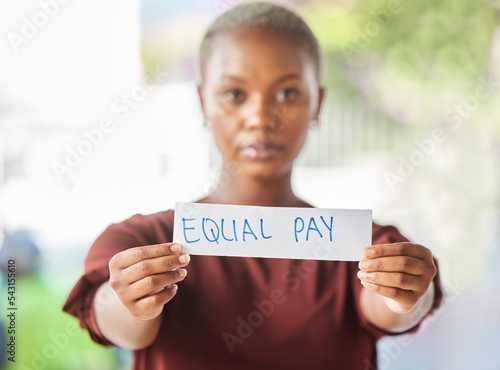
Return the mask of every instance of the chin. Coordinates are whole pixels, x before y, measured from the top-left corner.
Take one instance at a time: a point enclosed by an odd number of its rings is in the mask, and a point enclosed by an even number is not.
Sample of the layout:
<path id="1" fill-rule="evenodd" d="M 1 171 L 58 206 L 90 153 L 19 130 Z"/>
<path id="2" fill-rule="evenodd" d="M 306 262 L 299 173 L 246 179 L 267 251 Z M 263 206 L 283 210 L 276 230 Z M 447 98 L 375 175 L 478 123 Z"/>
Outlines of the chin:
<path id="1" fill-rule="evenodd" d="M 242 166 L 242 174 L 247 177 L 257 180 L 262 181 L 268 181 L 277 179 L 281 178 L 289 173 L 292 169 L 292 165 L 285 166 L 274 163 L 264 162 L 258 162 L 256 163 L 252 163 L 246 164 Z"/>

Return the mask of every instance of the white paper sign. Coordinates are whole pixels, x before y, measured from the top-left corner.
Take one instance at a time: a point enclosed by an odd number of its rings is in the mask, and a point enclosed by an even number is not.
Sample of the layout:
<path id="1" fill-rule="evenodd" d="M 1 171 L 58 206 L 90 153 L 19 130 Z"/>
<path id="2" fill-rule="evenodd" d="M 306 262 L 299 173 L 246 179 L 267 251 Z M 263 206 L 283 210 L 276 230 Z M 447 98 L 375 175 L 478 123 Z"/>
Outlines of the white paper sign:
<path id="1" fill-rule="evenodd" d="M 176 203 L 175 212 L 173 241 L 182 245 L 183 252 L 195 255 L 235 256 L 254 257 L 265 257 L 303 259 L 356 261 L 362 257 L 362 250 L 371 244 L 372 236 L 372 210 L 351 210 L 307 208 L 264 207 L 190 203 Z"/>

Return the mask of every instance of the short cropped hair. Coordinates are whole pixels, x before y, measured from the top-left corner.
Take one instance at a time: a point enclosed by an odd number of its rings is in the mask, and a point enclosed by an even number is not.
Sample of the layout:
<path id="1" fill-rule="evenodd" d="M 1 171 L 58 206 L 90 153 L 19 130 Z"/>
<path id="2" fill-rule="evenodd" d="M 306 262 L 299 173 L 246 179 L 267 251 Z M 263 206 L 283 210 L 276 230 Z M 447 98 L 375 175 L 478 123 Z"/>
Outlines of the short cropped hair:
<path id="1" fill-rule="evenodd" d="M 199 65 L 200 75 L 203 80 L 204 76 L 204 68 L 212 47 L 214 38 L 221 33 L 237 29 L 257 27 L 270 29 L 276 31 L 291 34 L 297 36 L 303 40 L 310 49 L 316 68 L 316 74 L 319 79 L 320 63 L 320 48 L 317 40 L 310 28 L 301 17 L 292 11 L 282 6 L 267 2 L 251 2 L 238 5 L 216 18 L 213 23 L 209 26 L 201 43 L 199 53 Z"/>

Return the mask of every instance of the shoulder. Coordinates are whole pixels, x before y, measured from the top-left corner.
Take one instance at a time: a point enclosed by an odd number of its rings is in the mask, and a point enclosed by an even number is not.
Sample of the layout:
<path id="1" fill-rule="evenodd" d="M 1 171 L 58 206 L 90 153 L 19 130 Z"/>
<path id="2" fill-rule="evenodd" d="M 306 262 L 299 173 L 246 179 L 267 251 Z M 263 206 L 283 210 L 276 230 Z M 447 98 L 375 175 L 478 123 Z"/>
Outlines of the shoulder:
<path id="1" fill-rule="evenodd" d="M 159 228 L 166 229 L 173 229 L 174 211 L 172 210 L 168 210 L 146 215 L 140 214 L 136 214 L 125 220 L 111 225 L 107 228 L 116 229 L 145 230 L 154 231 Z"/>
<path id="2" fill-rule="evenodd" d="M 121 222 L 112 224 L 103 231 L 95 241 L 91 247 L 86 260 L 86 269 L 90 269 L 94 268 L 94 264 L 105 266 L 111 257 L 117 253 L 130 248 L 148 245 L 172 242 L 173 234 L 173 210 L 169 210 L 147 215 L 137 214 Z"/>
<path id="3" fill-rule="evenodd" d="M 107 236 L 120 239 L 125 238 L 132 241 L 133 239 L 135 245 L 131 246 L 137 246 L 169 242 L 171 241 L 173 232 L 174 214 L 174 210 L 168 210 L 147 215 L 137 214 L 121 222 L 110 225 L 103 233 L 100 237 Z"/>
<path id="4" fill-rule="evenodd" d="M 381 225 L 374 222 L 372 225 L 372 245 L 379 244 L 384 244 L 402 242 L 407 242 L 410 240 L 400 233 L 400 232 L 395 226 L 391 225 Z"/>

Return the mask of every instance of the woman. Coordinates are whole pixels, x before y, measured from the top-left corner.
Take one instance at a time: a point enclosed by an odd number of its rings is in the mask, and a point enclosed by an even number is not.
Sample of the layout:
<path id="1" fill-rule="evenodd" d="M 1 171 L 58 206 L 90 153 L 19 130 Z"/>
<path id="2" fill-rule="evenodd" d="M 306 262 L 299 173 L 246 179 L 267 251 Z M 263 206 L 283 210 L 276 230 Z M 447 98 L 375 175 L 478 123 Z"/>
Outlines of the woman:
<path id="1" fill-rule="evenodd" d="M 362 369 L 376 367 L 376 340 L 384 335 L 415 330 L 422 319 L 440 303 L 441 293 L 431 252 L 425 247 L 410 243 L 393 227 L 373 226 L 373 245 L 366 248 L 359 264 L 352 262 L 193 256 L 183 254 L 179 245 L 172 243 L 173 210 L 147 216 L 137 215 L 121 223 L 110 226 L 93 244 L 85 264 L 85 275 L 78 281 L 63 310 L 77 316 L 96 342 L 107 345 L 117 345 L 134 350 L 134 369 L 288 369 L 308 367 L 316 369 Z M 324 94 L 319 84 L 320 54 L 316 38 L 300 17 L 282 7 L 266 3 L 251 3 L 238 6 L 218 18 L 208 30 L 200 48 L 201 81 L 198 92 L 207 124 L 211 129 L 223 159 L 224 183 L 198 202 L 209 203 L 285 207 L 313 207 L 294 194 L 291 184 L 293 162 L 302 148 L 310 126 L 317 121 Z"/>

